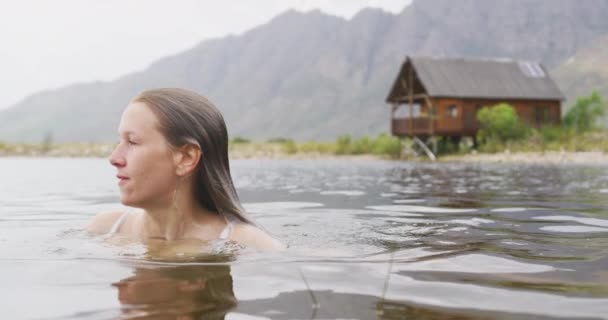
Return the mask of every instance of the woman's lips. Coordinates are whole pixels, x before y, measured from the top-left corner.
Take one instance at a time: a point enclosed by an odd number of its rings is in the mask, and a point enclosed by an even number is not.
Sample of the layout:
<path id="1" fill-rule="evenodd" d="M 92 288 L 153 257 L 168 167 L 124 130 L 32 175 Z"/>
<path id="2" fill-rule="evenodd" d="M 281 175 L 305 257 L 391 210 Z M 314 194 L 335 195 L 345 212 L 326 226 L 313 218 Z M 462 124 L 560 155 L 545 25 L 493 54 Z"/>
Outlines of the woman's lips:
<path id="1" fill-rule="evenodd" d="M 119 179 L 118 183 L 119 187 L 120 185 L 124 185 L 129 179 L 128 177 L 120 175 L 117 175 L 118 180 Z"/>

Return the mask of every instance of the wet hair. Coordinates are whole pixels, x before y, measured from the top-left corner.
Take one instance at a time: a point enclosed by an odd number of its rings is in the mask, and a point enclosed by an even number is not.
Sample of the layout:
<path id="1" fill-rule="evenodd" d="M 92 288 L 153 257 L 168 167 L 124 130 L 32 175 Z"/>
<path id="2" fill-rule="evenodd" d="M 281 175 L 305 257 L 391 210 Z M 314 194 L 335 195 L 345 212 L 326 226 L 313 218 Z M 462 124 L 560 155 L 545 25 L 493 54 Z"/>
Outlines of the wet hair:
<path id="1" fill-rule="evenodd" d="M 194 171 L 194 197 L 201 206 L 226 218 L 232 216 L 245 223 L 253 223 L 241 205 L 231 177 L 228 154 L 228 134 L 224 119 L 220 112 L 208 99 L 197 93 L 189 90 L 176 88 L 161 88 L 143 91 L 134 98 L 133 102 L 141 102 L 148 106 L 159 120 L 159 130 L 171 146 L 177 148 L 189 144 L 196 144 L 201 150 L 201 159 Z"/>

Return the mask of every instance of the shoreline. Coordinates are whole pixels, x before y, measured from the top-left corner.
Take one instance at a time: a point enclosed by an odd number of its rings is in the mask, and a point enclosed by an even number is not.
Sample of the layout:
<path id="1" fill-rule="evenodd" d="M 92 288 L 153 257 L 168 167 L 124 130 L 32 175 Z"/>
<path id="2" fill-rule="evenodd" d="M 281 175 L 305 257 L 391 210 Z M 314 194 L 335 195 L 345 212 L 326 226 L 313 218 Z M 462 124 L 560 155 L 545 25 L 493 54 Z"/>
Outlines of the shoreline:
<path id="1" fill-rule="evenodd" d="M 475 153 L 445 155 L 438 157 L 436 163 L 490 163 L 495 164 L 499 163 L 526 164 L 557 165 L 579 164 L 594 165 L 608 165 L 608 154 L 600 151 L 576 151 L 516 152 L 506 151 L 497 153 Z M 377 161 L 392 161 L 426 163 L 435 163 L 427 158 L 422 156 L 417 157 L 397 158 L 371 154 L 350 154 L 340 155 L 328 153 L 310 152 L 302 152 L 291 154 L 280 152 L 259 151 L 255 152 L 240 152 L 232 149 L 229 154 L 230 160 L 318 160 Z M 0 152 L 0 158 L 16 157 L 27 158 L 106 158 L 111 151 L 106 148 L 91 148 L 93 149 L 81 150 L 51 150 L 47 152 Z"/>
<path id="2" fill-rule="evenodd" d="M 483 163 L 507 163 L 536 164 L 564 165 L 573 164 L 602 165 L 608 165 L 608 154 L 600 151 L 577 151 L 579 152 L 563 151 L 559 152 L 553 151 L 546 151 L 544 152 L 504 152 L 491 154 L 487 153 L 477 153 L 461 155 L 448 155 L 438 158 L 439 162 Z"/>

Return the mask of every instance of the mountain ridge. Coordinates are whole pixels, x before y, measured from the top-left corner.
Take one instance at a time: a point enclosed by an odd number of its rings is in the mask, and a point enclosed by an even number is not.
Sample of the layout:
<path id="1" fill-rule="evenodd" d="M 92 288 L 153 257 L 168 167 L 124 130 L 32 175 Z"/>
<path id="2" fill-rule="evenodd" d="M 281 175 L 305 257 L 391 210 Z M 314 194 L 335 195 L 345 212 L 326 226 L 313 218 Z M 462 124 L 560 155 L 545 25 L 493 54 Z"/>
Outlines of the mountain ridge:
<path id="1" fill-rule="evenodd" d="M 524 0 L 525 5 L 514 5 L 510 2 L 495 2 L 491 4 L 484 0 L 462 0 L 456 8 L 449 0 L 416 0 L 396 15 L 377 9 L 363 9 L 348 20 L 315 10 L 304 13 L 290 10 L 242 34 L 206 40 L 185 51 L 159 59 L 144 70 L 124 75 L 113 81 L 78 84 L 29 96 L 12 108 L 0 111 L 0 141 L 39 141 L 50 132 L 57 141 L 113 141 L 121 112 L 131 98 L 140 91 L 152 87 L 185 87 L 204 94 L 219 107 L 226 119 L 231 136 L 243 136 L 255 139 L 285 137 L 300 140 L 333 140 L 339 134 L 374 134 L 388 131 L 389 108 L 383 101 L 406 55 L 461 56 L 474 58 L 504 56 L 512 58 L 541 61 L 552 70 L 608 32 L 608 22 L 600 18 L 608 15 L 608 2 L 595 0 L 581 1 L 582 5 L 576 7 L 576 0 L 554 0 L 550 6 L 541 0 Z M 579 25 L 569 21 L 585 21 Z"/>

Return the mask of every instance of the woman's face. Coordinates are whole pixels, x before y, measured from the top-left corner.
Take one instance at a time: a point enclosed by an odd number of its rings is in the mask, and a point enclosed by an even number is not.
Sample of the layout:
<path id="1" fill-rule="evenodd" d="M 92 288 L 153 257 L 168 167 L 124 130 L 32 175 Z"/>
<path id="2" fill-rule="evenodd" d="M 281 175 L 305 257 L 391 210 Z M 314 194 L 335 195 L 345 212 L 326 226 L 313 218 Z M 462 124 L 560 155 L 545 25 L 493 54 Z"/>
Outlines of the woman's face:
<path id="1" fill-rule="evenodd" d="M 142 208 L 150 208 L 169 205 L 172 199 L 177 181 L 176 169 L 173 159 L 173 153 L 168 143 L 158 128 L 159 123 L 157 118 L 146 104 L 139 102 L 132 102 L 127 107 L 122 115 L 118 131 L 119 135 L 119 143 L 109 157 L 110 163 L 117 168 L 117 175 L 121 201 L 124 205 Z"/>

